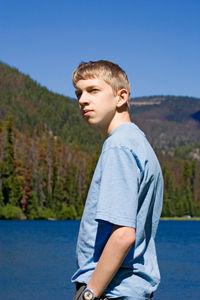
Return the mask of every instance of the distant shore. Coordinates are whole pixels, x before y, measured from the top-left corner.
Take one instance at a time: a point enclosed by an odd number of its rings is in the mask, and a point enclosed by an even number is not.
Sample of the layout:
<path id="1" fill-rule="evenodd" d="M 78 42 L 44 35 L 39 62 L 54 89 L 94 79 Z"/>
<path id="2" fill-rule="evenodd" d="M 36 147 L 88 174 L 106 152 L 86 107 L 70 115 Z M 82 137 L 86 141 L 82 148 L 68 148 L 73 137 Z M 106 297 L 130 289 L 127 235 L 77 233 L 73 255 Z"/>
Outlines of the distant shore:
<path id="1" fill-rule="evenodd" d="M 161 217 L 160 220 L 163 221 L 200 221 L 200 217 Z M 33 220 L 37 221 L 39 220 L 39 221 L 43 220 L 50 221 L 66 221 L 69 219 L 61 219 L 63 220 L 59 219 L 49 218 L 45 219 L 25 219 L 27 218 L 19 219 L 15 218 L 11 219 L 0 218 L 0 222 L 2 220 L 9 220 L 13 221 L 11 220 L 26 221 L 35 221 Z M 76 220 L 80 221 L 80 219 L 74 219 L 72 220 Z"/>
<path id="2" fill-rule="evenodd" d="M 200 221 L 200 217 L 161 217 L 160 220 L 169 221 L 169 220 L 182 221 Z"/>

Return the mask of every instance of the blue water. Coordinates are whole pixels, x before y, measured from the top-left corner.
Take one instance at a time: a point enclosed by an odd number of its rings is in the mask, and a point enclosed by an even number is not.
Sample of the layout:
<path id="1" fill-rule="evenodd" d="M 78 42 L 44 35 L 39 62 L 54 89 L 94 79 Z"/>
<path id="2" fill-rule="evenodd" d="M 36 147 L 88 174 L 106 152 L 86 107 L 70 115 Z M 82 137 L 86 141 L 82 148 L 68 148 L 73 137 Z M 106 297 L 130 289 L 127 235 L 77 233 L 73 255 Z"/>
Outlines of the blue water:
<path id="1" fill-rule="evenodd" d="M 73 293 L 73 287 L 70 282 L 71 276 L 75 270 L 76 266 L 75 261 L 75 248 L 79 225 L 79 221 L 0 221 L 0 299 L 4 300 L 27 300 L 31 299 L 38 300 L 59 300 L 64 299 L 71 300 Z M 162 278 L 159 288 L 155 294 L 154 300 L 169 300 L 200 299 L 200 221 L 161 221 L 159 225 L 157 239 L 156 237 L 158 258 Z"/>

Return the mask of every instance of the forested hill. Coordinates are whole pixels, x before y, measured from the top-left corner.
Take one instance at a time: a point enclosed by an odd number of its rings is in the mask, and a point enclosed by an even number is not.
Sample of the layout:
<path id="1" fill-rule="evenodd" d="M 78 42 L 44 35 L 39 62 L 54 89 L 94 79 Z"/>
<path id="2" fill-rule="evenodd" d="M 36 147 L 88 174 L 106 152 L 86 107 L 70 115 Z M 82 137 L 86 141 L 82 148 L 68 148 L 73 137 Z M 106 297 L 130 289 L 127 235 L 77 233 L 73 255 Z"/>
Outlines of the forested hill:
<path id="1" fill-rule="evenodd" d="M 29 76 L 25 75 L 3 63 L 0 63 L 0 219 L 13 219 L 17 218 L 32 219 L 73 219 L 81 217 L 87 193 L 98 156 L 98 150 L 102 143 L 103 137 L 91 129 L 80 117 L 77 101 L 51 92 L 34 81 Z M 130 108 L 132 120 L 142 128 L 156 150 L 162 169 L 165 183 L 164 202 L 162 217 L 168 217 L 189 215 L 192 216 L 200 216 L 200 130 L 199 126 L 200 112 L 200 99 L 184 97 L 158 96 L 132 99 Z"/>
<path id="2" fill-rule="evenodd" d="M 81 149 L 92 151 L 96 146 L 97 141 L 102 141 L 102 136 L 87 125 L 82 119 L 79 112 L 77 102 L 73 99 L 51 92 L 46 88 L 41 86 L 27 75 L 22 74 L 18 70 L 0 62 L 0 119 L 3 121 L 8 114 L 12 115 L 14 126 L 17 129 L 22 132 L 29 132 L 30 135 L 36 134 L 40 134 L 43 130 L 47 130 L 51 132 L 53 136 L 58 136 L 69 145 L 72 145 Z"/>
<path id="3" fill-rule="evenodd" d="M 16 69 L 0 62 L 0 119 L 5 119 L 6 114 L 11 114 L 13 117 L 14 126 L 22 132 L 28 131 L 32 135 L 34 132 L 39 133 L 39 131 L 45 129 L 51 131 L 54 136 L 59 136 L 64 141 L 81 149 L 93 151 L 97 144 L 101 144 L 103 140 L 102 136 L 89 127 L 81 118 L 78 109 L 77 102 L 73 99 L 51 92 L 46 88 L 41 86 L 27 75 L 23 74 Z M 148 97 L 135 98 L 131 100 L 131 118 L 144 132 L 154 147 L 161 149 L 168 149 L 186 145 L 189 143 L 200 144 L 200 99 L 188 97 L 162 96 L 152 96 Z"/>

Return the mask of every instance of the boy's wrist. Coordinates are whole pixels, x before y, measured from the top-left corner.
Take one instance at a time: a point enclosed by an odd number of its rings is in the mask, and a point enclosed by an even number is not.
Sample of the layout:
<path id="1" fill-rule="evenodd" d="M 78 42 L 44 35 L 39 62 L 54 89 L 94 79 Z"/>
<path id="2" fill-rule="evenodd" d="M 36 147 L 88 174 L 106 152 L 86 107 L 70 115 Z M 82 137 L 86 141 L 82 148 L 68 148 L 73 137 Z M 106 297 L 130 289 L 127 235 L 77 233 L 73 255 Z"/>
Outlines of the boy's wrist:
<path id="1" fill-rule="evenodd" d="M 84 291 L 83 292 L 83 299 L 86 300 L 97 300 L 100 298 L 97 298 L 93 290 L 86 287 Z"/>

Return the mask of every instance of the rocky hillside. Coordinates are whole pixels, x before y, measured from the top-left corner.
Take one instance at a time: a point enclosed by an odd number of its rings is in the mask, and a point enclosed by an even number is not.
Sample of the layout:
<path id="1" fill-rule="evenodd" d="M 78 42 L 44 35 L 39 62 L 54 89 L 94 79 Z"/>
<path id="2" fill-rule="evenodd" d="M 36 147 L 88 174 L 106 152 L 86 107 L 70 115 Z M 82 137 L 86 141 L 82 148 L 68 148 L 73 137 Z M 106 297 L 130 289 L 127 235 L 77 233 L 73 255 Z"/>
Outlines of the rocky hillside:
<path id="1" fill-rule="evenodd" d="M 195 145 L 200 143 L 200 98 L 167 96 L 154 96 L 152 97 L 144 97 L 132 99 L 131 102 L 130 108 L 132 120 L 144 131 L 151 142 L 156 147 L 162 149 L 176 148 L 190 143 Z"/>

